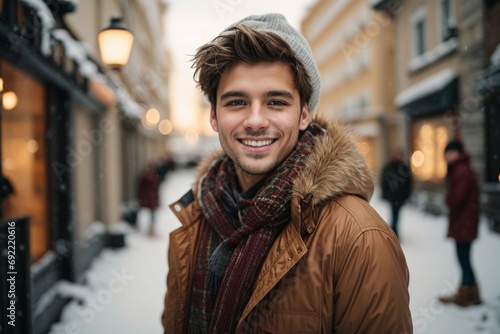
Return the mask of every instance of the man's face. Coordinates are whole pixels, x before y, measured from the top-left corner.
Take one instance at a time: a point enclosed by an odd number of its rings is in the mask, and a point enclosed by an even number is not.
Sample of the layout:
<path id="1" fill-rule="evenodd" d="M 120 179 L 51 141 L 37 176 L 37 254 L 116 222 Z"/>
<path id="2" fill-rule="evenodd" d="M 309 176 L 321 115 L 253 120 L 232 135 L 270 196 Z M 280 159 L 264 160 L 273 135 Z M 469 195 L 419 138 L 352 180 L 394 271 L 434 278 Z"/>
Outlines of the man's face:
<path id="1" fill-rule="evenodd" d="M 299 93 L 295 87 L 291 70 L 287 64 L 280 62 L 263 62 L 255 64 L 240 62 L 229 68 L 223 73 L 217 90 L 216 103 L 216 111 L 213 105 L 210 116 L 211 127 L 218 133 L 222 148 L 235 164 L 239 181 L 243 191 L 255 184 L 271 172 L 285 159 L 295 146 L 298 140 L 299 130 L 305 130 L 310 122 L 310 113 L 307 105 L 301 108 Z"/>

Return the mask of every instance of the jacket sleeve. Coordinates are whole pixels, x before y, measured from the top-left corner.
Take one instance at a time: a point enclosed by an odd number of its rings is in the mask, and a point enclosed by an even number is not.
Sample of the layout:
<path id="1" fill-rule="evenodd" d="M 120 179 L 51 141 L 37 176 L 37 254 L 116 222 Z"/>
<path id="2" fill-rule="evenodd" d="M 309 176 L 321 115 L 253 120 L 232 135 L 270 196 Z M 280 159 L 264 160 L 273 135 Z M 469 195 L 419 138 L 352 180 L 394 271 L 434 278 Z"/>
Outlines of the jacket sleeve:
<path id="1" fill-rule="evenodd" d="M 408 290 L 409 278 L 409 273 L 404 255 L 396 238 L 385 231 L 374 228 L 364 231 L 355 239 L 342 264 L 343 268 L 336 279 L 334 298 L 335 298 L 335 322 L 334 326 L 337 333 L 392 334 L 413 333 L 412 322 L 409 307 L 409 294 Z"/>
<path id="2" fill-rule="evenodd" d="M 181 304 L 179 300 L 183 294 L 179 285 L 179 270 L 182 270 L 177 262 L 175 243 L 173 242 L 171 236 L 168 251 L 168 262 L 169 268 L 167 276 L 167 289 L 164 302 L 164 310 L 162 316 L 162 322 L 165 334 L 180 333 L 184 333 L 185 331 L 180 324 L 185 324 L 186 320 L 185 315 L 180 308 Z"/>
<path id="3" fill-rule="evenodd" d="M 174 307 L 173 298 L 174 291 L 177 290 L 175 282 L 174 266 L 172 266 L 168 272 L 167 277 L 167 288 L 164 300 L 164 309 L 162 315 L 162 322 L 164 330 L 164 334 L 171 330 L 174 324 L 174 320 L 172 317 L 174 316 L 173 307 Z M 170 264 L 172 260 L 170 254 L 172 253 L 169 246 L 168 255 L 168 263 Z"/>

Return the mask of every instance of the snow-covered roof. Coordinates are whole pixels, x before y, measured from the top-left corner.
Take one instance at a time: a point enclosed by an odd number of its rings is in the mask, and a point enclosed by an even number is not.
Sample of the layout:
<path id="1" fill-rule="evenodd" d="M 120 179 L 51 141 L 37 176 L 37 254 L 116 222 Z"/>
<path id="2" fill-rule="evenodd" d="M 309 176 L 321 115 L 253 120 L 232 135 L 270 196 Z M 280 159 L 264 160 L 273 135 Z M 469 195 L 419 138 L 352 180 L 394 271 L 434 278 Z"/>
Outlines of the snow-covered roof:
<path id="1" fill-rule="evenodd" d="M 456 71 L 450 68 L 446 68 L 430 76 L 414 85 L 404 90 L 397 95 L 395 99 L 395 103 L 397 107 L 401 107 L 410 103 L 420 98 L 442 89 L 458 76 L 457 75 Z"/>
<path id="2" fill-rule="evenodd" d="M 96 63 L 89 58 L 89 53 L 88 46 L 72 37 L 67 30 L 63 29 L 54 29 L 51 33 L 54 39 L 61 41 L 63 43 L 66 56 L 72 59 L 79 64 L 79 68 L 80 74 L 86 78 L 95 80 L 103 83 L 108 84 L 108 81 L 105 75 L 100 72 Z"/>
<path id="3" fill-rule="evenodd" d="M 68 31 L 64 29 L 56 29 L 52 31 L 52 36 L 56 39 L 61 41 L 64 45 L 66 55 L 70 58 L 75 60 L 79 65 L 80 72 L 83 76 L 103 82 L 107 84 L 109 79 L 99 71 L 97 65 L 88 58 L 88 50 L 85 44 L 72 38 Z M 115 84 L 114 90 L 121 110 L 129 117 L 135 119 L 141 119 L 143 114 L 143 109 L 137 102 L 132 99 L 128 93 L 122 86 Z"/>
<path id="4" fill-rule="evenodd" d="M 50 31 L 54 28 L 55 24 L 55 19 L 47 5 L 41 0 L 20 0 L 22 4 L 26 5 L 36 11 L 37 15 L 40 19 L 42 27 L 41 45 L 40 48 L 41 51 L 44 56 L 48 56 L 51 54 L 51 50 Z"/>
<path id="5" fill-rule="evenodd" d="M 74 39 L 66 29 L 54 29 L 51 34 L 53 38 L 62 42 L 64 46 L 65 53 L 67 57 L 74 60 L 79 66 L 79 71 L 81 75 L 87 78 L 91 81 L 100 83 L 112 88 L 115 87 L 110 78 L 109 78 L 100 71 L 97 65 L 89 56 L 89 49 L 87 45 L 80 41 Z M 118 94 L 115 88 L 114 95 L 118 98 Z"/>
<path id="6" fill-rule="evenodd" d="M 97 67 L 94 63 L 89 60 L 87 48 L 80 42 L 76 40 L 71 36 L 67 30 L 63 29 L 54 29 L 51 34 L 55 39 L 60 41 L 63 43 L 66 56 L 72 59 L 79 64 L 81 74 L 87 77 L 90 77 L 98 72 Z"/>

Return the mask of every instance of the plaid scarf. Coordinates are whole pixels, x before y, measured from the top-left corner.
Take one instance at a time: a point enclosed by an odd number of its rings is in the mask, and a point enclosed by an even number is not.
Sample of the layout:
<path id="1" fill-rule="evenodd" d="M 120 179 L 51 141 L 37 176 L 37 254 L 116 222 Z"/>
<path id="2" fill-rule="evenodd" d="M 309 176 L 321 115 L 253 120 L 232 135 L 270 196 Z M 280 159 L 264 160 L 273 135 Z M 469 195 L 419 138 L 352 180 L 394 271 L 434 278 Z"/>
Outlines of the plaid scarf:
<path id="1" fill-rule="evenodd" d="M 312 123 L 301 135 L 297 145 L 287 158 L 268 176 L 245 192 L 240 194 L 234 163 L 225 155 L 214 162 L 205 176 L 200 182 L 200 203 L 208 223 L 202 231 L 196 255 L 189 314 L 189 333 L 233 333 L 240 317 L 250 297 L 261 266 L 276 237 L 290 220 L 290 204 L 293 181 L 304 166 L 306 158 L 314 147 L 314 137 L 323 133 L 323 129 Z"/>

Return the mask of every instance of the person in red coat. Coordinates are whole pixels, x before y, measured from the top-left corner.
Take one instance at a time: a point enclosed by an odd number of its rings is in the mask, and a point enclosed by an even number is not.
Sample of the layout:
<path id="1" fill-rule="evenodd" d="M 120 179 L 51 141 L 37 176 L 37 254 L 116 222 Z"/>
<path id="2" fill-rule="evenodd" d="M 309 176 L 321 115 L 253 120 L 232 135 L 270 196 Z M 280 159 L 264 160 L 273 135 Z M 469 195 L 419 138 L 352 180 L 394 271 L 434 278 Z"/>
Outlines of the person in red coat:
<path id="1" fill-rule="evenodd" d="M 468 155 L 464 152 L 464 148 L 461 142 L 453 140 L 449 142 L 445 149 L 444 157 L 448 165 L 448 173 L 446 178 L 448 189 L 446 199 L 446 203 L 449 209 L 449 219 L 448 236 L 456 241 L 456 248 L 458 261 L 462 272 L 462 278 L 461 285 L 458 290 L 454 295 L 446 297 L 441 297 L 440 301 L 444 303 L 452 303 L 461 306 L 477 305 L 481 303 L 476 277 L 472 268 L 470 255 L 472 242 L 476 239 L 478 234 L 479 212 L 479 190 L 474 173 L 470 167 Z"/>
<path id="2" fill-rule="evenodd" d="M 142 172 L 139 177 L 138 188 L 138 200 L 140 208 L 146 208 L 150 210 L 151 214 L 151 218 L 150 227 L 149 231 L 150 235 L 154 235 L 155 212 L 159 205 L 159 194 L 160 180 L 156 172 L 156 167 L 152 164 L 146 167 Z"/>

